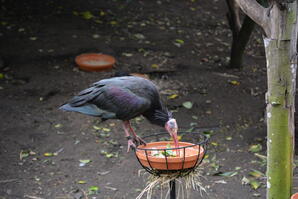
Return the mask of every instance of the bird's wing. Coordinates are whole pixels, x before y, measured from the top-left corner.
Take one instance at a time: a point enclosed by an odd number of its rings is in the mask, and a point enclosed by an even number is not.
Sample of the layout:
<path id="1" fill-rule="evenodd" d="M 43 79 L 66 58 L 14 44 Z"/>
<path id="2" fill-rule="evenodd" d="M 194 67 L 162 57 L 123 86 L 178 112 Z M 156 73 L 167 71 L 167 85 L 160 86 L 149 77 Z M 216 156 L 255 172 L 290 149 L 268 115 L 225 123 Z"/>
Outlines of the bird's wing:
<path id="1" fill-rule="evenodd" d="M 118 118 L 116 119 L 128 120 L 137 116 L 141 114 L 149 108 L 151 104 L 149 100 L 144 97 L 140 96 L 136 94 L 132 91 L 124 87 L 113 85 L 107 85 L 102 83 L 93 84 L 93 86 L 82 91 L 76 96 L 71 99 L 68 103 L 69 106 L 72 107 L 72 111 L 80 112 L 86 114 L 101 117 L 105 119 Z M 94 104 L 97 109 L 92 108 Z M 94 112 L 90 113 L 91 108 Z M 65 108 L 69 108 L 68 106 Z"/>
<path id="2" fill-rule="evenodd" d="M 77 95 L 72 98 L 68 103 L 69 104 L 74 107 L 78 107 L 86 104 L 87 103 L 88 103 L 98 96 L 101 95 L 104 90 L 101 88 L 104 86 L 100 85 L 102 86 L 94 86 L 86 89 L 82 91 Z"/>
<path id="3" fill-rule="evenodd" d="M 146 99 L 145 97 L 139 96 L 131 91 L 130 89 L 114 86 L 106 86 L 101 90 L 103 90 L 101 94 L 94 98 L 93 97 L 92 103 L 98 106 L 99 108 L 116 114 L 117 119 L 127 120 L 131 119 L 141 114 L 149 108 L 151 104 L 150 100 Z"/>

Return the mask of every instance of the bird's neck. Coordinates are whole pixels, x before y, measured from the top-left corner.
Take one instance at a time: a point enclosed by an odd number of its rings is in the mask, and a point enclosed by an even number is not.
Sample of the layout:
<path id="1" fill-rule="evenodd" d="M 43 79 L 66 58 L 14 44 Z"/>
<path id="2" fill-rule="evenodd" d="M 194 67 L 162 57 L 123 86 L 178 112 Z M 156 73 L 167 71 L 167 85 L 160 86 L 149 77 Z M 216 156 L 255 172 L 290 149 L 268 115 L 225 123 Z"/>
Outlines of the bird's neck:
<path id="1" fill-rule="evenodd" d="M 169 119 L 168 117 L 168 113 L 164 110 L 160 109 L 156 109 L 154 110 L 150 110 L 144 113 L 143 116 L 148 119 L 151 123 L 159 126 L 164 127 L 166 123 Z"/>

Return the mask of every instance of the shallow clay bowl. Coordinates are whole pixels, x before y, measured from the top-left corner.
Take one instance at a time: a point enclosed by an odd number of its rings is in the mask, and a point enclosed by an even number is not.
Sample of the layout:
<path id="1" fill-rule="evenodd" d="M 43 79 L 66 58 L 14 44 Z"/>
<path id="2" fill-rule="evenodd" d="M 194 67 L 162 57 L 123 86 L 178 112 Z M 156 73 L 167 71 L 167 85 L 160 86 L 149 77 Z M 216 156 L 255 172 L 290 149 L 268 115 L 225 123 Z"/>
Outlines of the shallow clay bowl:
<path id="1" fill-rule="evenodd" d="M 204 155 L 204 150 L 201 146 L 186 142 L 179 142 L 179 149 L 175 149 L 173 141 L 161 141 L 159 142 L 155 142 L 147 143 L 146 146 L 142 145 L 138 146 L 136 150 L 136 155 L 143 166 L 159 170 L 179 170 L 191 168 L 195 167 L 196 165 Z M 174 157 L 168 156 L 166 157 L 154 156 L 153 153 L 163 152 L 165 150 L 157 150 L 160 149 L 171 150 L 174 152 L 178 150 L 180 155 Z M 173 149 L 168 149 L 166 146 L 170 144 Z M 184 153 L 185 150 L 185 155 Z"/>
<path id="2" fill-rule="evenodd" d="M 107 70 L 112 68 L 116 61 L 115 58 L 109 55 L 94 53 L 90 53 L 86 54 L 82 54 L 76 57 L 75 60 L 76 63 L 80 69 L 87 71 L 100 71 Z"/>

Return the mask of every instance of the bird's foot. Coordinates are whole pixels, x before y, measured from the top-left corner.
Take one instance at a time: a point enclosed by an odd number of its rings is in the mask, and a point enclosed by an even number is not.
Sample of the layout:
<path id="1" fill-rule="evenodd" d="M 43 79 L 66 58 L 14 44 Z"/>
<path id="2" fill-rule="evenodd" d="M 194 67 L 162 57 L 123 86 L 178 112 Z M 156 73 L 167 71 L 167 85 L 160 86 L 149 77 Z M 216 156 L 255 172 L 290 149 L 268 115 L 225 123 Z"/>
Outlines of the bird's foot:
<path id="1" fill-rule="evenodd" d="M 138 145 L 146 145 L 146 143 L 143 139 L 138 136 L 135 136 L 133 139 L 134 143 L 136 143 Z"/>
<path id="2" fill-rule="evenodd" d="M 136 148 L 136 146 L 132 139 L 128 139 L 128 145 L 127 152 L 131 151 L 129 150 L 132 149 L 134 151 Z"/>

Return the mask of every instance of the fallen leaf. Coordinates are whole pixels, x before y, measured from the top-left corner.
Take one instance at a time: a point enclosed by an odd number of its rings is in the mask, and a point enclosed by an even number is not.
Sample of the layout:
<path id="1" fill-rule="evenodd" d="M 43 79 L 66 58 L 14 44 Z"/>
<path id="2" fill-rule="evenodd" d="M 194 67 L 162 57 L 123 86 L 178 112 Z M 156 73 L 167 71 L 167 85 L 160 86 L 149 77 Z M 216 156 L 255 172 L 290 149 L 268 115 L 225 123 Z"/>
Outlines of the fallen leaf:
<path id="1" fill-rule="evenodd" d="M 193 107 L 193 103 L 189 101 L 187 101 L 182 104 L 185 108 L 190 109 Z"/>
<path id="2" fill-rule="evenodd" d="M 117 191 L 118 189 L 113 187 L 107 186 L 105 186 L 105 188 L 113 191 Z"/>
<path id="3" fill-rule="evenodd" d="M 231 80 L 233 81 L 229 81 L 230 84 L 238 86 L 239 84 L 240 86 L 240 82 L 235 80 Z"/>
<path id="4" fill-rule="evenodd" d="M 20 160 L 25 159 L 23 158 L 29 157 L 30 153 L 30 151 L 28 150 L 21 150 L 20 155 Z"/>
<path id="5" fill-rule="evenodd" d="M 196 120 L 198 120 L 198 117 L 194 115 L 191 117 Z"/>
<path id="6" fill-rule="evenodd" d="M 177 39 L 174 41 L 180 44 L 184 44 L 184 40 L 180 39 Z"/>
<path id="7" fill-rule="evenodd" d="M 215 132 L 211 131 L 203 131 L 205 132 L 201 132 L 208 138 L 210 138 L 213 134 Z"/>
<path id="8" fill-rule="evenodd" d="M 98 194 L 99 190 L 99 187 L 97 186 L 90 186 L 88 189 L 88 195 Z"/>
<path id="9" fill-rule="evenodd" d="M 100 130 L 101 128 L 95 125 L 93 125 L 93 128 L 96 130 Z"/>
<path id="10" fill-rule="evenodd" d="M 262 149 L 262 145 L 260 144 L 253 144 L 255 145 L 251 145 L 249 148 L 249 151 L 255 153 L 260 152 Z"/>
<path id="11" fill-rule="evenodd" d="M 78 160 L 82 163 L 87 164 L 91 162 L 91 160 L 89 159 L 80 159 L 82 160 Z"/>
<path id="12" fill-rule="evenodd" d="M 81 14 L 83 18 L 88 20 L 94 17 L 94 15 L 89 11 L 84 11 L 86 12 L 82 12 Z"/>
<path id="13" fill-rule="evenodd" d="M 86 160 L 79 160 L 80 164 L 78 165 L 81 167 L 87 166 L 85 165 L 89 163 L 92 161 L 88 159 L 84 159 Z"/>
<path id="14" fill-rule="evenodd" d="M 143 34 L 139 33 L 138 33 L 134 35 L 135 38 L 139 40 L 141 40 L 145 39 L 145 36 Z"/>
<path id="15" fill-rule="evenodd" d="M 259 188 L 261 184 L 259 184 L 261 183 L 255 180 L 250 180 L 249 184 L 250 184 L 252 188 L 256 190 L 257 189 Z"/>
<path id="16" fill-rule="evenodd" d="M 211 142 L 211 145 L 216 146 L 220 145 L 216 142 Z"/>
<path id="17" fill-rule="evenodd" d="M 117 25 L 119 23 L 116 21 L 110 21 L 110 24 L 113 25 Z"/>
<path id="18" fill-rule="evenodd" d="M 265 177 L 265 174 L 260 171 L 254 169 L 253 168 L 251 172 L 249 172 L 249 175 L 254 176 L 252 177 L 258 178 Z"/>
<path id="19" fill-rule="evenodd" d="M 108 128 L 103 128 L 101 129 L 105 132 L 109 132 L 112 131 Z"/>
<path id="20" fill-rule="evenodd" d="M 99 15 L 101 16 L 105 16 L 107 14 L 103 11 L 100 11 Z"/>
<path id="21" fill-rule="evenodd" d="M 224 180 L 217 180 L 219 181 L 215 181 L 214 183 L 221 184 L 226 184 L 228 183 Z"/>
<path id="22" fill-rule="evenodd" d="M 98 19 L 95 19 L 94 22 L 100 24 L 101 24 L 103 23 L 104 22 Z"/>
<path id="23" fill-rule="evenodd" d="M 103 172 L 98 172 L 99 175 L 106 175 L 112 171 L 105 171 Z"/>
<path id="24" fill-rule="evenodd" d="M 227 136 L 229 137 L 225 137 L 227 138 L 225 139 L 229 141 L 233 139 L 232 138 L 231 136 Z"/>
<path id="25" fill-rule="evenodd" d="M 128 57 L 132 57 L 134 55 L 131 53 L 124 53 L 126 52 L 122 53 L 122 55 Z"/>
<path id="26" fill-rule="evenodd" d="M 62 124 L 58 124 L 54 125 L 55 128 L 59 128 L 62 127 Z"/>
<path id="27" fill-rule="evenodd" d="M 168 95 L 168 99 L 174 99 L 178 97 L 178 95 L 177 94 L 173 94 L 169 96 Z"/>
<path id="28" fill-rule="evenodd" d="M 160 67 L 156 64 L 152 64 L 151 67 L 157 69 Z"/>
<path id="29" fill-rule="evenodd" d="M 79 184 L 84 184 L 88 183 L 84 180 L 80 180 L 76 182 Z"/>
<path id="30" fill-rule="evenodd" d="M 249 184 L 250 180 L 244 176 L 241 181 L 242 184 L 244 185 Z"/>
<path id="31" fill-rule="evenodd" d="M 72 15 L 78 16 L 80 14 L 76 11 L 71 12 L 74 14 Z"/>
<path id="32" fill-rule="evenodd" d="M 45 153 L 44 154 L 45 157 L 50 157 L 54 156 L 54 153 L 49 152 L 47 152 Z"/>
<path id="33" fill-rule="evenodd" d="M 225 173 L 220 172 L 215 175 L 226 177 L 230 177 L 234 176 L 238 174 L 239 173 L 235 171 L 232 171 L 228 172 L 223 172 Z"/>
<path id="34" fill-rule="evenodd" d="M 93 33 L 92 38 L 96 39 L 100 38 L 100 35 L 96 34 L 94 34 Z"/>
<path id="35" fill-rule="evenodd" d="M 4 77 L 5 77 L 3 73 L 0 73 L 0 79 L 4 79 Z"/>

